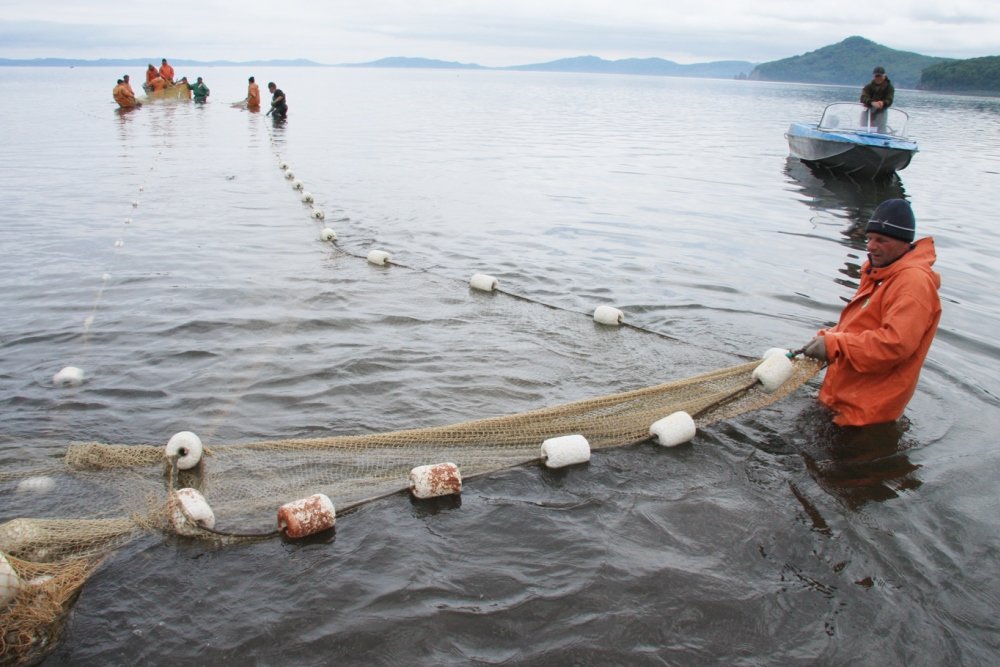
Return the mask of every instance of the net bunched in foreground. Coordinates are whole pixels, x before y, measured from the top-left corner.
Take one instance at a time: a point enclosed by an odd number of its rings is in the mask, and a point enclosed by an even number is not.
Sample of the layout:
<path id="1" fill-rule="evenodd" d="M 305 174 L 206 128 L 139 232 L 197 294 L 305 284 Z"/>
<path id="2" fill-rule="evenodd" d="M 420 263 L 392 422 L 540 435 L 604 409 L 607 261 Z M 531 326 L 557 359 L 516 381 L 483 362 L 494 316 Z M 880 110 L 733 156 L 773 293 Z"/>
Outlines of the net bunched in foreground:
<path id="1" fill-rule="evenodd" d="M 512 415 L 443 426 L 365 435 L 263 441 L 230 445 L 209 443 L 198 467 L 181 471 L 166 462 L 163 446 L 71 443 L 60 467 L 0 473 L 0 488 L 44 480 L 53 485 L 51 508 L 71 508 L 71 516 L 15 519 L 0 525 L 0 548 L 14 576 L 5 578 L 0 570 L 0 600 L 11 598 L 5 609 L 0 609 L 0 664 L 27 664 L 40 658 L 54 643 L 64 616 L 86 579 L 109 553 L 146 532 L 176 533 L 170 490 L 187 486 L 200 491 L 216 515 L 215 532 L 192 530 L 194 537 L 229 542 L 274 534 L 276 510 L 283 504 L 318 493 L 331 497 L 341 513 L 374 499 L 408 488 L 408 474 L 413 467 L 447 461 L 456 463 L 465 479 L 539 460 L 542 441 L 569 434 L 583 434 L 595 450 L 648 440 L 650 424 L 674 412 L 686 411 L 700 427 L 768 405 L 790 394 L 819 371 L 817 362 L 801 359 L 794 361 L 794 374 L 779 389 L 769 394 L 751 377 L 757 361 L 665 384 Z"/>

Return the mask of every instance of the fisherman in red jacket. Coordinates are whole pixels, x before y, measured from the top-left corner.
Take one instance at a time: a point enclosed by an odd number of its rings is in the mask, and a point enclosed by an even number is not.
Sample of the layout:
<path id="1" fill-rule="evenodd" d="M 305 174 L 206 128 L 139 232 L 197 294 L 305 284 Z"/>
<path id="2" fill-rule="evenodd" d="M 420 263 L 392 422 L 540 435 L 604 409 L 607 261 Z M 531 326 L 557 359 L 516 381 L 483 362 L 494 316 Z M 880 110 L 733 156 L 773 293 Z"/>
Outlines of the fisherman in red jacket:
<path id="1" fill-rule="evenodd" d="M 901 199 L 890 199 L 879 204 L 865 228 L 869 260 L 862 266 L 860 287 L 841 313 L 837 326 L 821 330 L 804 348 L 804 355 L 829 363 L 818 400 L 835 412 L 833 421 L 840 426 L 859 426 L 894 421 L 900 417 L 915 391 L 920 371 L 936 332 L 942 312 L 939 297 L 940 275 L 932 269 L 936 256 L 933 239 L 928 237 L 915 241 L 915 219 L 909 203 Z"/>

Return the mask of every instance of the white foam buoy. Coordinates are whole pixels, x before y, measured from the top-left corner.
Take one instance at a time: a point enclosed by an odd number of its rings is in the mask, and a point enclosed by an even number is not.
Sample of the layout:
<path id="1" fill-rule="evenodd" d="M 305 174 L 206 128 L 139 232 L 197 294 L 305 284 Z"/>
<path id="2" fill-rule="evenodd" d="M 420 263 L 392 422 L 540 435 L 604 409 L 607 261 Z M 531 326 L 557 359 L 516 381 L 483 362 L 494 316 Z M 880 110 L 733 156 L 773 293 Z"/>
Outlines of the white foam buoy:
<path id="1" fill-rule="evenodd" d="M 278 511 L 278 529 L 286 538 L 297 539 L 302 538 L 334 527 L 336 520 L 335 507 L 329 497 L 323 494 L 314 494 L 312 496 L 282 505 Z"/>
<path id="2" fill-rule="evenodd" d="M 292 185 L 293 189 L 298 190 L 303 190 L 304 188 L 304 183 L 300 180 L 297 179 L 293 181 Z"/>
<path id="3" fill-rule="evenodd" d="M 286 180 L 293 181 L 295 178 L 295 174 L 290 170 L 286 170 L 285 172 L 285 176 Z"/>
<path id="4" fill-rule="evenodd" d="M 84 380 L 84 372 L 79 368 L 72 366 L 67 366 L 62 369 L 53 375 L 52 380 L 53 384 L 57 386 L 79 386 Z"/>
<path id="5" fill-rule="evenodd" d="M 132 219 L 133 218 L 129 217 L 124 220 L 125 224 L 130 224 L 132 223 Z"/>
<path id="6" fill-rule="evenodd" d="M 470 286 L 471 288 L 483 291 L 491 292 L 497 289 L 498 285 L 498 281 L 495 277 L 485 274 L 478 273 L 473 275 L 470 281 Z"/>
<path id="7" fill-rule="evenodd" d="M 457 495 L 461 493 L 462 485 L 461 475 L 458 467 L 455 463 L 446 462 L 435 464 L 419 466 L 412 469 L 409 474 L 409 490 L 415 498 L 424 499 L 449 495 Z"/>
<path id="8" fill-rule="evenodd" d="M 307 191 L 303 191 L 300 198 L 303 203 L 310 203 L 314 201 L 314 197 L 311 193 Z"/>
<path id="9" fill-rule="evenodd" d="M 53 478 L 46 476 L 34 476 L 23 479 L 19 482 L 16 489 L 17 493 L 31 493 L 44 494 L 49 492 L 54 489 L 56 484 Z"/>
<path id="10" fill-rule="evenodd" d="M 335 241 L 337 238 L 336 234 L 334 230 L 328 227 L 324 227 L 320 232 L 320 236 L 321 240 L 326 241 Z"/>
<path id="11" fill-rule="evenodd" d="M 111 274 L 109 273 L 103 273 L 102 276 L 102 282 L 108 282 L 111 278 Z"/>
<path id="12" fill-rule="evenodd" d="M 192 469 L 200 462 L 203 452 L 203 444 L 201 440 L 195 433 L 188 431 L 183 431 L 175 434 L 170 438 L 165 448 L 164 453 L 167 458 L 177 456 L 177 467 L 182 470 Z"/>
<path id="13" fill-rule="evenodd" d="M 119 248 L 124 246 L 124 241 L 122 240 L 116 240 L 114 243 L 114 247 Z"/>
<path id="14" fill-rule="evenodd" d="M 583 435 L 576 434 L 547 439 L 542 443 L 540 455 L 543 462 L 548 468 L 560 468 L 590 461 L 591 452 L 589 443 Z"/>
<path id="15" fill-rule="evenodd" d="M 787 349 L 774 347 L 768 349 L 762 354 L 761 359 L 765 360 L 774 355 L 779 354 L 787 356 L 791 352 Z"/>
<path id="16" fill-rule="evenodd" d="M 782 354 L 771 354 L 756 367 L 751 375 L 753 379 L 760 382 L 767 393 L 772 393 L 784 384 L 794 373 L 794 365 L 788 357 Z"/>
<path id="17" fill-rule="evenodd" d="M 672 447 L 688 442 L 696 436 L 696 426 L 692 417 L 686 411 L 678 411 L 653 423 L 650 427 L 650 435 L 654 437 L 661 446 Z"/>
<path id="18" fill-rule="evenodd" d="M 21 586 L 20 578 L 7 559 L 5 554 L 0 551 L 0 609 L 5 607 L 14 600 Z"/>
<path id="19" fill-rule="evenodd" d="M 622 324 L 624 320 L 624 315 L 622 311 L 610 306 L 603 305 L 597 307 L 594 312 L 593 317 L 595 321 L 601 324 L 615 326 Z"/>
<path id="20" fill-rule="evenodd" d="M 284 171 L 287 171 L 289 168 L 289 163 L 283 161 L 279 163 L 279 168 Z"/>
<path id="21" fill-rule="evenodd" d="M 137 208 L 139 206 L 139 202 L 137 200 L 133 200 L 132 202 L 132 206 L 133 208 Z"/>
<path id="22" fill-rule="evenodd" d="M 215 516 L 211 507 L 200 492 L 192 488 L 183 488 L 171 493 L 170 500 L 168 504 L 171 524 L 177 534 L 186 535 L 198 535 L 202 532 L 197 527 L 202 526 L 211 529 L 215 527 Z"/>
<path id="23" fill-rule="evenodd" d="M 367 256 L 367 261 L 372 264 L 377 265 L 385 265 L 391 263 L 391 256 L 388 252 L 381 250 L 371 250 Z"/>
<path id="24" fill-rule="evenodd" d="M 314 219 L 321 220 L 325 219 L 325 214 L 322 209 L 316 208 L 312 208 L 311 215 Z"/>

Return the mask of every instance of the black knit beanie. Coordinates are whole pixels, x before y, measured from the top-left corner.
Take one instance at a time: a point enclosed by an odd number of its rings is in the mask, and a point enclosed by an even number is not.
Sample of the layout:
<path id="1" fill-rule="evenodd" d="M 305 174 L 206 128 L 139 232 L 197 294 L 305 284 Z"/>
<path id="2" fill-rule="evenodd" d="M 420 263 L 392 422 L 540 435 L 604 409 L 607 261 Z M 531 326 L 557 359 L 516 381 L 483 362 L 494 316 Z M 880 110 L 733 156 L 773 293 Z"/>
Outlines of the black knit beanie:
<path id="1" fill-rule="evenodd" d="M 908 242 L 913 242 L 915 235 L 915 218 L 909 203 L 902 199 L 890 199 L 883 202 L 876 208 L 867 224 L 865 232 L 878 233 Z"/>

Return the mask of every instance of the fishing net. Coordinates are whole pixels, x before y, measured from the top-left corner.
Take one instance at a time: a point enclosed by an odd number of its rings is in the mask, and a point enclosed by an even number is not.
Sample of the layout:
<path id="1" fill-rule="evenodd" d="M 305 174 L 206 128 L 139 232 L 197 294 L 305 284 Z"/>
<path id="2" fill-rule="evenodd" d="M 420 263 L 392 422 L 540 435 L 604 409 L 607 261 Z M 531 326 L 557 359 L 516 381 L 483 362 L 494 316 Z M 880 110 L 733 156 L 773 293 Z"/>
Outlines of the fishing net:
<path id="1" fill-rule="evenodd" d="M 687 411 L 700 427 L 769 405 L 797 389 L 820 369 L 814 361 L 800 359 L 793 362 L 794 374 L 775 391 L 768 392 L 751 376 L 759 360 L 678 381 L 522 413 L 442 426 L 372 434 L 209 445 L 196 468 L 181 470 L 165 456 L 163 446 L 71 442 L 59 466 L 0 473 L 0 488 L 46 486 L 66 500 L 52 505 L 63 509 L 61 518 L 18 518 L 0 525 L 0 600 L 7 609 L 0 609 L 0 664 L 27 664 L 38 659 L 52 645 L 66 613 L 86 579 L 109 553 L 144 533 L 159 532 L 227 543 L 274 535 L 276 509 L 284 504 L 319 492 L 332 498 L 340 515 L 374 499 L 407 489 L 412 467 L 448 461 L 458 465 L 464 479 L 540 460 L 540 444 L 547 439 L 574 433 L 585 436 L 593 449 L 629 445 L 648 439 L 650 424 L 674 412 Z M 180 488 L 197 488 L 217 516 L 214 532 L 177 522 L 177 503 L 171 491 Z"/>

